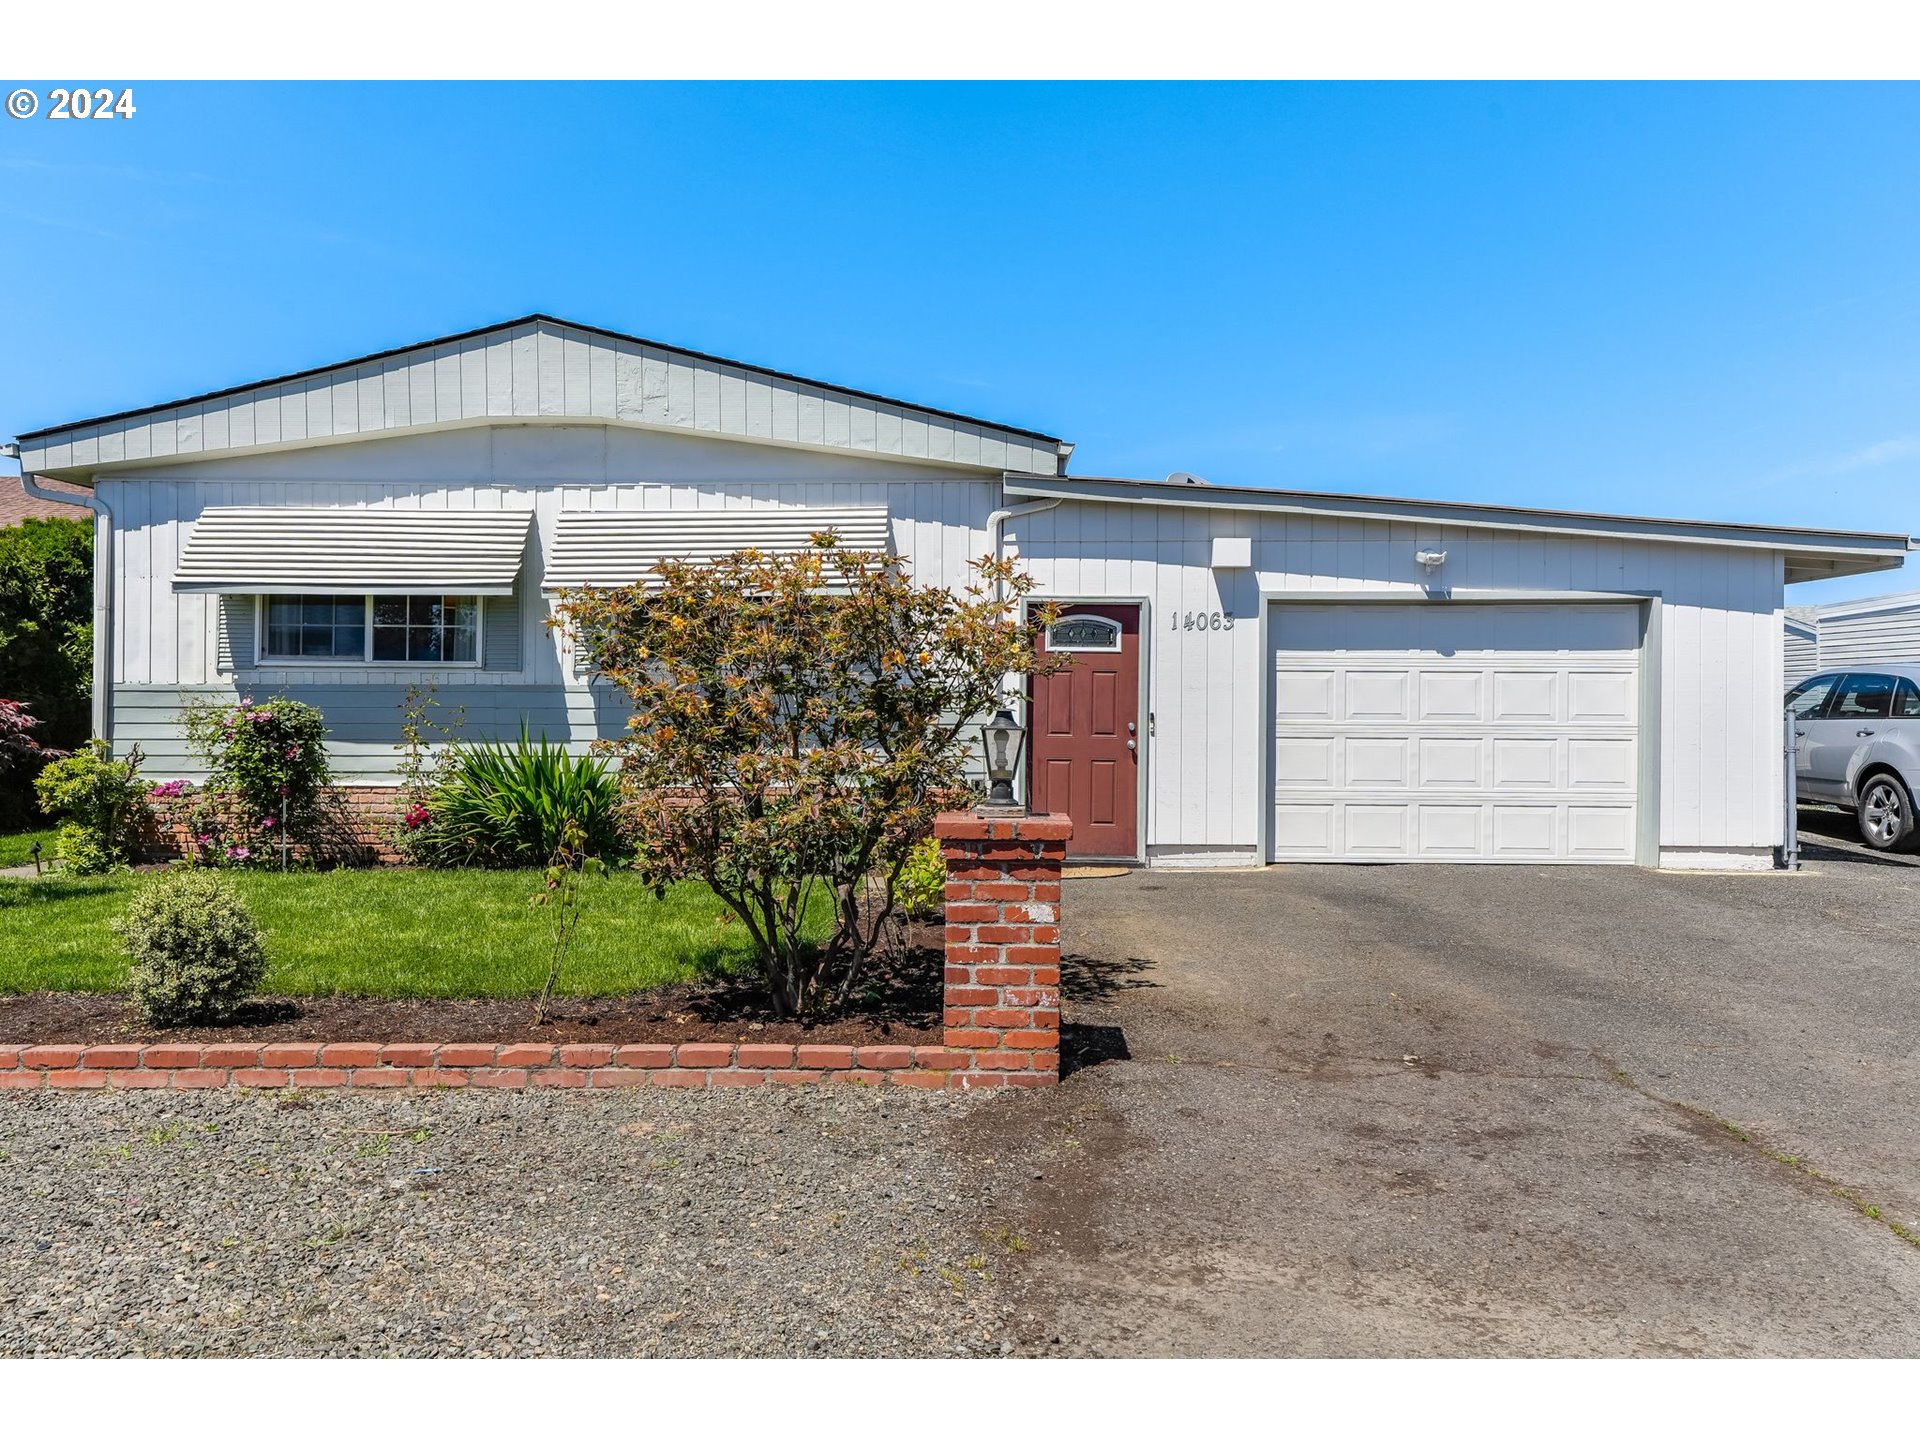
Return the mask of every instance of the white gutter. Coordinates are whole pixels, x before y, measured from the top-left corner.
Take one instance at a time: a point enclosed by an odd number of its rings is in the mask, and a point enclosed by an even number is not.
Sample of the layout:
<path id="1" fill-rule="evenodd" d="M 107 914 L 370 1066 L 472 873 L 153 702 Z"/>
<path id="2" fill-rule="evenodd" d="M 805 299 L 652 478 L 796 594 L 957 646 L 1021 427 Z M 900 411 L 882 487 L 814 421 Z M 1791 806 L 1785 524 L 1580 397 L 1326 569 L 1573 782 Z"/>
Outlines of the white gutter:
<path id="1" fill-rule="evenodd" d="M 23 464 L 19 478 L 27 496 L 59 504 L 85 506 L 95 515 L 93 558 L 93 633 L 92 730 L 94 737 L 109 740 L 112 644 L 112 516 L 109 507 L 90 487 L 84 495 L 49 491 L 38 486 Z M 17 459 L 20 451 L 16 443 L 0 448 L 0 452 Z"/>
<path id="2" fill-rule="evenodd" d="M 1059 497 L 996 510 L 990 513 L 987 519 L 990 557 L 996 562 L 1001 559 L 1003 527 L 1007 520 L 1051 510 L 1063 502 Z M 1003 599 L 1004 587 L 997 580 L 995 586 L 995 600 Z"/>

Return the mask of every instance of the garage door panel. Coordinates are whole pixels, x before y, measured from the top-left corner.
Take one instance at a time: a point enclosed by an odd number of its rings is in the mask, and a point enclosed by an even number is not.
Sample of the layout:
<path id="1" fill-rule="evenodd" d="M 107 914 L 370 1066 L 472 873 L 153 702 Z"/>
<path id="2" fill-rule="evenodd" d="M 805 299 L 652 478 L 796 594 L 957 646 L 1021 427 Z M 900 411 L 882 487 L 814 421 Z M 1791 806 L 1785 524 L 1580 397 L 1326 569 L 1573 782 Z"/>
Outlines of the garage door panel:
<path id="1" fill-rule="evenodd" d="M 1418 852 L 1429 855 L 1467 858 L 1482 855 L 1485 808 L 1479 805 L 1441 805 L 1425 804 L 1418 809 Z"/>
<path id="2" fill-rule="evenodd" d="M 1378 788 L 1382 786 L 1403 787 L 1408 783 L 1408 753 L 1411 742 L 1407 737 L 1354 736 L 1348 739 L 1345 746 L 1346 766 L 1345 784 L 1354 789 Z"/>
<path id="3" fill-rule="evenodd" d="M 1493 786 L 1501 791 L 1519 788 L 1546 789 L 1555 787 L 1558 781 L 1560 744 L 1555 738 L 1522 738 L 1502 736 L 1493 739 Z"/>
<path id="4" fill-rule="evenodd" d="M 1289 736 L 1275 742 L 1275 783 L 1280 786 L 1332 786 L 1336 783 L 1335 770 L 1335 740 L 1330 736 Z"/>
<path id="5" fill-rule="evenodd" d="M 1274 846 L 1276 853 L 1292 856 L 1328 859 L 1335 857 L 1334 830 L 1335 807 L 1330 804 L 1282 804 L 1275 808 Z"/>
<path id="6" fill-rule="evenodd" d="M 1350 804 L 1344 808 L 1346 850 L 1351 854 L 1375 857 L 1404 857 L 1410 854 L 1410 807 L 1406 805 Z"/>
<path id="7" fill-rule="evenodd" d="M 1446 736 L 1425 736 L 1417 740 L 1419 784 L 1422 789 L 1482 789 L 1486 782 L 1483 770 L 1486 745 L 1480 737 Z"/>
<path id="8" fill-rule="evenodd" d="M 1587 859 L 1616 859 L 1623 855 L 1631 855 L 1633 839 L 1633 810 L 1624 806 L 1594 807 L 1574 805 L 1567 808 L 1568 852 L 1572 857 Z"/>
<path id="9" fill-rule="evenodd" d="M 1525 806 L 1496 804 L 1493 808 L 1493 854 L 1501 858 L 1547 859 L 1555 855 L 1557 807 L 1549 805 Z"/>
<path id="10" fill-rule="evenodd" d="M 1637 833 L 1639 615 L 1635 605 L 1282 605 L 1270 623 L 1274 685 L 1274 857 L 1291 859 L 1632 862 Z"/>
<path id="11" fill-rule="evenodd" d="M 1635 718 L 1636 689 L 1631 671 L 1602 672 L 1574 673 L 1568 677 L 1568 716 L 1569 721 L 1611 724 L 1634 724 Z"/>
<path id="12" fill-rule="evenodd" d="M 1576 738 L 1567 741 L 1569 787 L 1584 790 L 1606 789 L 1630 792 L 1635 782 L 1634 742 L 1628 738 L 1612 739 Z"/>
<path id="13" fill-rule="evenodd" d="M 1418 720 L 1470 721 L 1482 718 L 1483 675 L 1479 670 L 1461 671 L 1421 670 L 1418 679 Z"/>
<path id="14" fill-rule="evenodd" d="M 1411 677 L 1406 670 L 1380 672 L 1363 670 L 1346 672 L 1344 719 L 1356 721 L 1404 721 L 1409 718 L 1408 703 Z"/>
<path id="15" fill-rule="evenodd" d="M 1331 670 L 1302 670 L 1296 669 L 1276 676 L 1276 714 L 1282 721 L 1308 719 L 1332 720 L 1334 716 L 1335 673 Z"/>
<path id="16" fill-rule="evenodd" d="M 1535 722 L 1557 720 L 1561 676 L 1554 672 L 1498 670 L 1493 673 L 1493 710 L 1490 718 L 1497 722 Z"/>

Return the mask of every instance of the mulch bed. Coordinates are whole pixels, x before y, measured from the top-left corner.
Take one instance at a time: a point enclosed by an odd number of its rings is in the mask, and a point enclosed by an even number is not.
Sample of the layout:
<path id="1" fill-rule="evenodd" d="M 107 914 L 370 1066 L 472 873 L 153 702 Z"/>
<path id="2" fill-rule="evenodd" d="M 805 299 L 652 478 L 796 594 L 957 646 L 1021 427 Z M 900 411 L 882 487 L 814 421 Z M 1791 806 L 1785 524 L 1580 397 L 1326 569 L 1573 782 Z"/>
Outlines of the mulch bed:
<path id="1" fill-rule="evenodd" d="M 115 993 L 43 992 L 0 997 L 0 1045 L 177 1042 L 214 1043 L 268 1042 L 667 1043 L 710 1041 L 833 1044 L 936 1044 L 940 1041 L 943 951 L 918 934 L 915 945 L 900 957 L 870 962 L 861 991 L 841 1017 L 811 1025 L 777 1019 L 762 997 L 742 984 L 727 981 L 664 987 L 622 997 L 556 997 L 550 1022 L 537 1028 L 531 1023 L 533 999 L 388 999 L 364 997 L 260 997 L 228 1025 L 155 1030 L 132 1011 L 126 995 Z"/>

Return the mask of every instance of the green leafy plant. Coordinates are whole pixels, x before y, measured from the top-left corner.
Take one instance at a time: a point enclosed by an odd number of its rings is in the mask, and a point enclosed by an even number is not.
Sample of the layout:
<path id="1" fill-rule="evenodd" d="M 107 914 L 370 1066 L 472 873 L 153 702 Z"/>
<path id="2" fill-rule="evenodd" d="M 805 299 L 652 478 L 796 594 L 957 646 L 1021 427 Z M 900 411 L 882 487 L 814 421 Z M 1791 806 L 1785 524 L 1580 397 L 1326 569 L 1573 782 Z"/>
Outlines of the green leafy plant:
<path id="1" fill-rule="evenodd" d="M 533 1020 L 535 1026 L 546 1024 L 550 1003 L 578 926 L 581 908 L 581 880 L 586 873 L 604 877 L 607 872 L 604 861 L 586 850 L 586 832 L 578 820 L 569 817 L 561 825 L 560 837 L 545 872 L 542 889 L 529 898 L 532 905 L 548 907 L 553 921 L 548 974 L 536 1003 Z"/>
<path id="2" fill-rule="evenodd" d="M 542 738 L 534 742 L 523 725 L 518 743 L 461 747 L 447 774 L 428 794 L 417 851 L 433 863 L 452 865 L 514 866 L 542 865 L 563 848 L 568 825 L 579 828 L 579 849 L 592 856 L 606 856 L 620 848 L 615 816 L 620 796 L 618 781 L 599 758 L 574 755 Z"/>
<path id="3" fill-rule="evenodd" d="M 961 590 L 914 583 L 895 556 L 841 549 L 827 533 L 799 557 L 746 550 L 707 564 L 671 559 L 656 565 L 654 585 L 568 593 L 555 619 L 633 705 L 624 736 L 606 744 L 621 760 L 622 822 L 636 847 L 639 874 L 658 887 L 690 877 L 705 880 L 752 936 L 764 989 L 782 1016 L 837 1009 L 852 995 L 860 967 L 894 925 L 899 877 L 939 810 L 968 802 L 974 721 L 1000 704 L 1006 677 L 1057 668 L 1061 658 L 1036 654 L 1036 620 L 1018 617 L 1032 582 L 1001 560 L 975 561 L 976 579 Z M 831 898 L 836 923 L 824 946 L 808 935 L 809 904 L 823 892 Z"/>
<path id="4" fill-rule="evenodd" d="M 188 706 L 183 722 L 189 748 L 209 775 L 189 821 L 196 859 L 201 863 L 232 865 L 265 864 L 297 843 L 311 854 L 324 818 L 323 797 L 331 778 L 324 742 L 326 730 L 323 714 L 312 706 L 280 696 L 258 703 L 244 697 L 238 704 L 196 703 Z"/>
<path id="5" fill-rule="evenodd" d="M 76 875 L 100 873 L 132 862 L 140 833 L 151 817 L 146 800 L 150 788 L 138 775 L 144 757 L 136 744 L 124 759 L 114 760 L 107 742 L 95 739 L 71 755 L 47 765 L 36 778 L 35 791 L 43 811 L 61 820 L 56 854 L 68 871 Z"/>
<path id="6" fill-rule="evenodd" d="M 937 840 L 930 836 L 913 845 L 895 883 L 899 907 L 909 920 L 927 920 L 940 913 L 945 904 L 946 865 Z"/>
<path id="7" fill-rule="evenodd" d="M 226 1020 L 257 989 L 265 974 L 266 956 L 260 930 L 242 899 L 229 881 L 212 871 L 187 869 L 166 873 L 138 891 L 114 928 L 130 958 L 130 985 L 135 1001 L 149 1023 L 161 1027 Z"/>

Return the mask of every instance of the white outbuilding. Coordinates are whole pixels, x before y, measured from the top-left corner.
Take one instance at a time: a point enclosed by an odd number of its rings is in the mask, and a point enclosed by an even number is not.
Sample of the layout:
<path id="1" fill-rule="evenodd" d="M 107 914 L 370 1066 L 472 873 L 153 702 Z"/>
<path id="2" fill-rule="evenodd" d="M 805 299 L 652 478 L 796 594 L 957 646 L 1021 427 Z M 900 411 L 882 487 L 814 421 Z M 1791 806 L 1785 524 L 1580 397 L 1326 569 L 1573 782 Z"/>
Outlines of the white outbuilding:
<path id="1" fill-rule="evenodd" d="M 154 778 L 195 777 L 179 718 L 192 698 L 291 694 L 325 711 L 336 772 L 358 786 L 393 785 L 405 690 L 430 680 L 466 712 L 469 737 L 533 733 L 583 746 L 619 723 L 609 699 L 543 623 L 559 588 L 640 581 L 659 556 L 799 546 L 817 529 L 896 552 L 920 579 L 958 586 L 977 556 L 1012 552 L 1064 615 L 1041 642 L 1076 658 L 1029 696 L 1028 770 L 1033 804 L 1073 815 L 1079 855 L 1179 865 L 1384 861 L 1766 867 L 1782 838 L 1783 585 L 1900 566 L 1907 536 L 1696 522 L 1068 474 L 1071 446 L 1053 437 L 540 316 L 323 368 L 19 436 L 21 469 L 89 486 L 98 518 L 96 727 L 120 750 L 138 742 Z"/>

